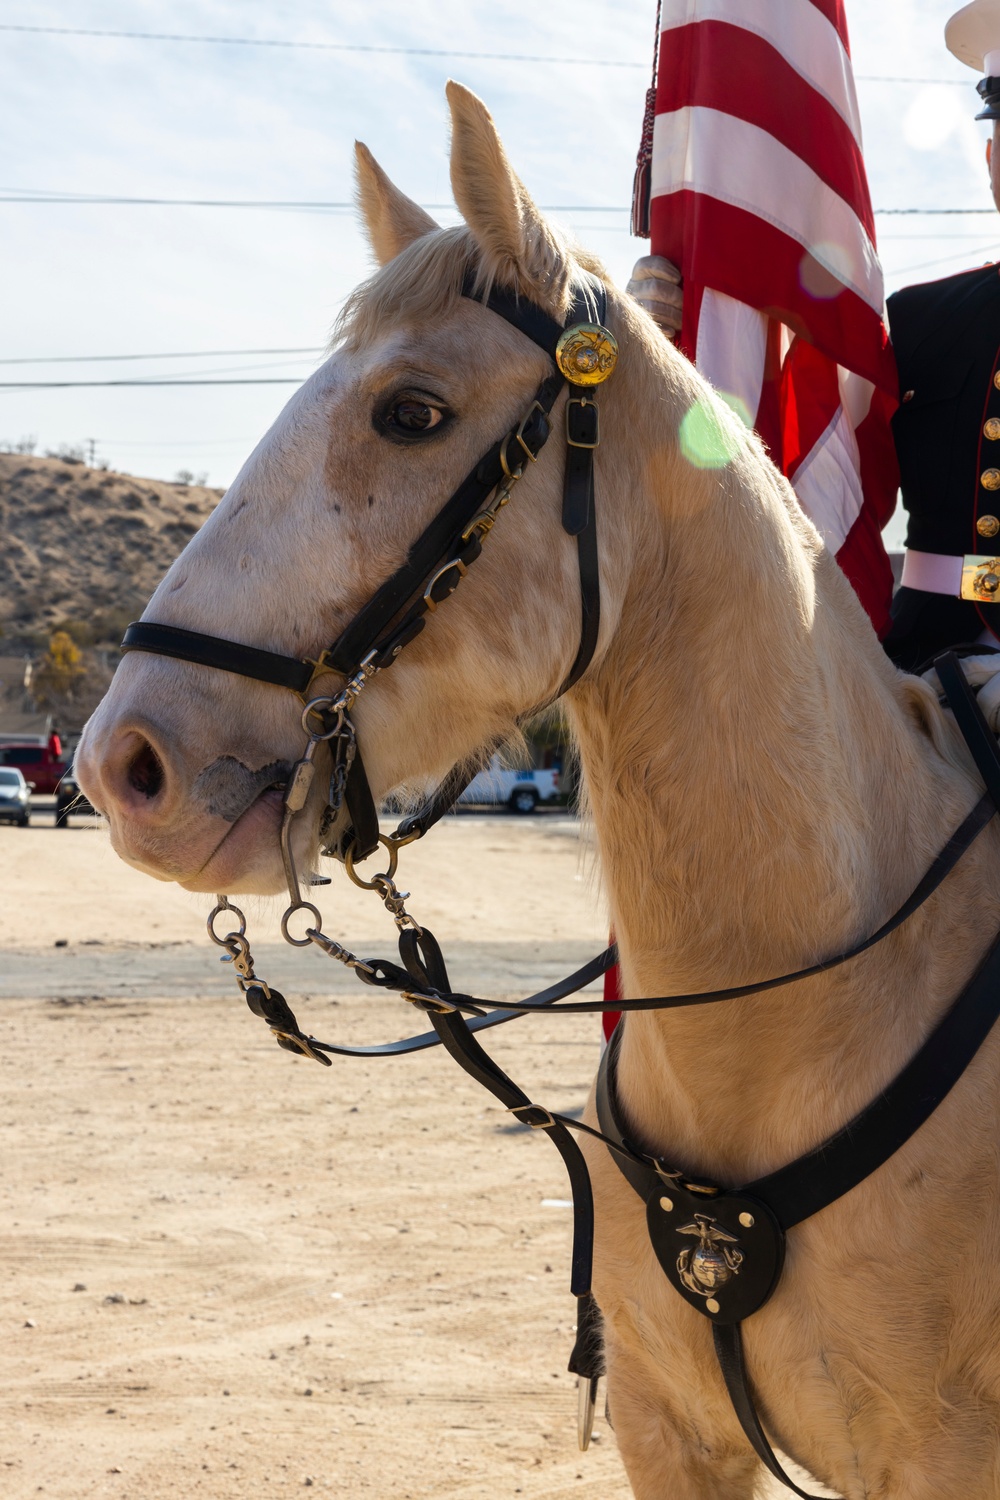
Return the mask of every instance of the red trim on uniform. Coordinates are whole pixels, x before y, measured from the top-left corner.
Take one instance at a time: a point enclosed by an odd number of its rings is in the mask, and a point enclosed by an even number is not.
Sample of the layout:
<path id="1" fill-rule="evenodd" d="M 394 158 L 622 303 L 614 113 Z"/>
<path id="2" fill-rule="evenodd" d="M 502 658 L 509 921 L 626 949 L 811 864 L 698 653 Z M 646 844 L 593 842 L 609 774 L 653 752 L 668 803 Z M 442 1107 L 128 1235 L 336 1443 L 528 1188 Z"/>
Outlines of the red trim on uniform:
<path id="1" fill-rule="evenodd" d="M 983 471 L 983 455 L 984 427 L 994 389 L 994 378 L 1000 365 L 1000 350 L 998 350 L 988 384 L 980 422 L 976 460 L 976 490 L 972 518 L 972 543 L 969 551 L 974 554 L 979 554 L 981 540 L 976 528 L 981 503 L 981 490 L 980 477 Z M 1000 634 L 1000 606 L 996 606 L 991 610 L 984 613 L 984 608 L 979 602 L 975 602 L 974 606 L 979 617 L 984 626 L 995 634 Z M 1000 492 L 998 492 L 998 504 L 1000 504 Z"/>

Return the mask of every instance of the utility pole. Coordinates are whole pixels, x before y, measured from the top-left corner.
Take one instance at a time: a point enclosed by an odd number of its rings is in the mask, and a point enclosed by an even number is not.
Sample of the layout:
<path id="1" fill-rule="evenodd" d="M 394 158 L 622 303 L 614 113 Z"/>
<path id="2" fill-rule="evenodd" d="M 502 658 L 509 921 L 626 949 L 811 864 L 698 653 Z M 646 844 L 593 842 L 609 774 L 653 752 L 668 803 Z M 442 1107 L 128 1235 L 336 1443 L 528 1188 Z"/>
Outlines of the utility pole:
<path id="1" fill-rule="evenodd" d="M 89 456 L 88 463 L 90 468 L 94 468 L 95 458 L 95 454 L 96 440 L 90 437 L 87 441 L 89 452 Z"/>

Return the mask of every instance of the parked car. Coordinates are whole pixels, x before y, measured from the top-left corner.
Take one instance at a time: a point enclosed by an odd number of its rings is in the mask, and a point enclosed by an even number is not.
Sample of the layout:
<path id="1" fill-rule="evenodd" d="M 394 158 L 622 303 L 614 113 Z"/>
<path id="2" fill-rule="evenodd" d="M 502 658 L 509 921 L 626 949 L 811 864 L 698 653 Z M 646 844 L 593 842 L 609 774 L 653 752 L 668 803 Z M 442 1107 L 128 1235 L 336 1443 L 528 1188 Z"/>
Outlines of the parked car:
<path id="1" fill-rule="evenodd" d="M 16 823 L 19 827 L 29 827 L 31 814 L 31 784 L 27 783 L 21 771 L 12 767 L 0 767 L 0 820 Z"/>
<path id="2" fill-rule="evenodd" d="M 55 794 L 59 782 L 67 770 L 67 763 L 55 754 L 52 744 L 42 740 L 31 742 L 16 743 L 10 742 L 0 743 L 0 767 L 17 768 L 26 779 L 31 781 L 37 794 L 45 796 Z"/>
<path id="3" fill-rule="evenodd" d="M 68 827 L 70 815 L 96 816 L 95 809 L 82 792 L 76 779 L 74 767 L 71 765 L 59 782 L 56 791 L 55 827 Z"/>
<path id="4" fill-rule="evenodd" d="M 477 775 L 458 799 L 459 804 L 490 805 L 506 805 L 514 812 L 521 814 L 531 813 L 539 803 L 548 803 L 557 799 L 560 791 L 559 772 L 553 769 L 537 770 L 521 770 L 505 769 L 497 756 L 491 766 Z"/>

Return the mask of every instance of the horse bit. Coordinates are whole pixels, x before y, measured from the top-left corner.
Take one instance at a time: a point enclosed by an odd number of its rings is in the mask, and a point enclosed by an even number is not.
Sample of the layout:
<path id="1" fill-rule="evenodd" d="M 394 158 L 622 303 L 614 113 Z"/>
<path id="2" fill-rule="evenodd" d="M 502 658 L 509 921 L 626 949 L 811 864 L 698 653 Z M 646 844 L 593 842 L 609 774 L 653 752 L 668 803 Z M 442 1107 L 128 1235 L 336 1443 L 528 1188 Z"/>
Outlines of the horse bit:
<path id="1" fill-rule="evenodd" d="M 461 289 L 535 342 L 555 361 L 558 372 L 542 381 L 521 421 L 487 451 L 409 548 L 406 559 L 316 660 L 302 661 L 204 634 L 144 621 L 128 625 L 121 648 L 169 656 L 291 689 L 303 699 L 302 726 L 308 744 L 286 783 L 280 843 L 290 903 L 280 920 L 283 938 L 294 947 L 316 946 L 371 985 L 394 990 L 429 1017 L 433 1031 L 379 1045 L 354 1047 L 321 1042 L 301 1030 L 284 996 L 256 975 L 243 914 L 221 894 L 208 919 L 208 935 L 222 948 L 251 1010 L 267 1022 L 281 1047 L 329 1066 L 331 1056 L 400 1056 L 440 1044 L 525 1125 L 545 1131 L 560 1152 L 570 1177 L 575 1208 L 570 1288 L 577 1299 L 577 1337 L 568 1368 L 579 1376 L 579 1447 L 589 1444 L 603 1359 L 600 1312 L 592 1293 L 593 1201 L 588 1168 L 570 1130 L 599 1139 L 644 1203 L 651 1246 L 674 1289 L 711 1323 L 720 1369 L 742 1429 L 766 1469 L 802 1498 L 811 1500 L 783 1470 L 760 1423 L 743 1354 L 741 1323 L 768 1301 L 780 1279 L 787 1230 L 848 1192 L 891 1157 L 930 1115 L 964 1071 L 1000 1014 L 1000 938 L 909 1063 L 870 1105 L 821 1146 L 754 1183 L 731 1189 L 689 1177 L 630 1141 L 616 1083 L 622 1024 L 603 1055 L 597 1081 L 598 1130 L 537 1105 L 492 1061 L 473 1033 L 538 1011 L 586 1013 L 643 1011 L 713 1003 L 759 993 L 827 971 L 859 955 L 893 932 L 930 898 L 1000 808 L 1000 754 L 953 652 L 935 661 L 944 693 L 987 788 L 903 905 L 875 933 L 844 952 L 796 972 L 729 989 L 685 995 L 561 1003 L 612 967 L 618 958 L 613 946 L 555 985 L 520 1002 L 503 1003 L 453 991 L 438 941 L 410 915 L 395 880 L 400 849 L 423 836 L 452 806 L 477 769 L 464 763 L 453 768 L 425 807 L 382 836 L 352 717 L 355 704 L 371 679 L 390 667 L 476 562 L 502 510 L 550 435 L 552 407 L 567 384 L 562 527 L 577 540 L 582 616 L 578 653 L 555 698 L 579 680 L 593 659 L 601 620 L 593 461 L 599 441 L 599 411 L 592 390 L 612 374 L 619 353 L 607 326 L 604 284 L 585 272 L 574 281 L 566 325 L 502 287 L 480 299 L 471 270 Z M 383 959 L 362 960 L 322 931 L 322 914 L 303 895 L 291 843 L 292 826 L 308 801 L 322 744 L 330 748 L 329 790 L 319 828 L 322 852 L 340 859 L 354 883 L 379 895 L 396 926 L 402 966 Z M 389 852 L 387 869 L 366 880 L 355 867 L 381 845 Z M 314 679 L 332 670 L 344 680 L 336 695 L 308 697 Z M 220 937 L 215 923 L 224 912 L 237 918 L 237 928 Z M 293 936 L 289 923 L 301 912 L 311 921 L 302 937 Z M 351 824 L 338 838 L 332 832 L 345 807 Z"/>

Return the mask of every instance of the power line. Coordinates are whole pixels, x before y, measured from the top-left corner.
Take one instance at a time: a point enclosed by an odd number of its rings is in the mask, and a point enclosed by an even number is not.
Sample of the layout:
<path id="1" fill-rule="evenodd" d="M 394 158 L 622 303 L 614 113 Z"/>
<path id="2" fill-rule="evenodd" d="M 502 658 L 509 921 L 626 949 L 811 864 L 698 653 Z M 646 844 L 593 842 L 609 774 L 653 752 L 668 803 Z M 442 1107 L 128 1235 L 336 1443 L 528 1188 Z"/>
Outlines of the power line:
<path id="1" fill-rule="evenodd" d="M 309 376 L 304 375 L 300 377 L 270 377 L 219 379 L 127 379 L 102 381 L 0 382 L 0 390 L 47 389 L 114 387 L 193 386 L 226 386 L 300 384 Z"/>
<path id="2" fill-rule="evenodd" d="M 51 190 L 0 190 L 0 203 L 51 204 L 66 206 L 153 206 L 239 208 L 274 210 L 314 210 L 341 211 L 356 210 L 356 202 L 348 200 L 254 200 L 205 198 L 139 197 L 120 195 L 85 195 Z M 931 216 L 988 215 L 996 212 L 995 207 L 957 208 L 904 208 L 876 208 L 873 213 L 882 216 L 921 215 Z M 631 211 L 628 205 L 539 204 L 540 211 L 554 213 L 605 213 L 624 214 Z M 454 203 L 425 203 L 418 205 L 428 211 L 457 211 Z"/>
<path id="3" fill-rule="evenodd" d="M 2 23 L 0 31 L 18 33 L 176 42 L 286 49 L 436 57 L 451 57 L 493 61 L 514 61 L 648 70 L 648 63 L 624 60 L 570 57 L 554 57 L 547 55 L 482 52 L 464 49 L 444 49 L 317 41 L 301 41 L 276 38 L 257 38 L 31 25 Z M 855 81 L 900 84 L 942 84 L 955 87 L 969 87 L 963 80 L 929 78 L 895 75 L 855 75 Z"/>
<path id="4" fill-rule="evenodd" d="M 187 351 L 176 351 L 145 354 L 127 354 L 84 356 L 56 356 L 0 358 L 0 365 L 38 364 L 42 363 L 113 362 L 186 358 L 316 354 L 323 352 L 321 345 L 300 348 Z"/>
<path id="5" fill-rule="evenodd" d="M 242 200 L 203 198 L 142 197 L 119 195 L 88 195 L 42 190 L 0 191 L 0 202 L 11 203 L 73 205 L 79 206 L 102 205 L 214 207 L 232 208 L 345 211 L 358 208 L 354 200 Z M 547 212 L 576 213 L 629 213 L 629 207 L 620 205 L 591 205 L 541 204 L 540 208 Z M 426 203 L 418 205 L 429 211 L 457 211 L 454 203 Z"/>
<path id="6" fill-rule="evenodd" d="M 648 69 L 647 63 L 622 60 L 572 57 L 553 57 L 544 55 L 483 52 L 468 50 L 373 45 L 320 41 L 301 41 L 272 38 L 256 38 L 92 29 L 51 26 L 0 24 L 0 31 L 52 35 L 151 40 L 185 43 L 193 43 L 301 50 L 462 58 L 481 60 L 571 64 L 607 68 Z"/>

